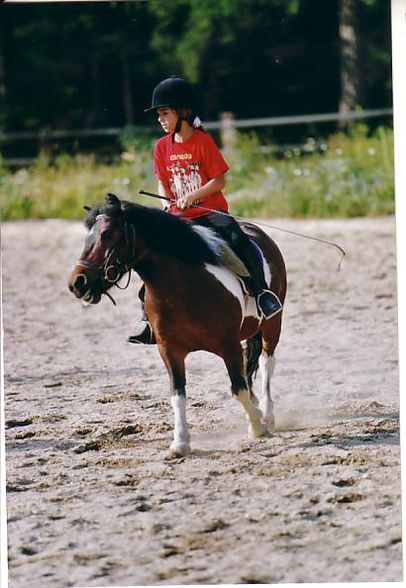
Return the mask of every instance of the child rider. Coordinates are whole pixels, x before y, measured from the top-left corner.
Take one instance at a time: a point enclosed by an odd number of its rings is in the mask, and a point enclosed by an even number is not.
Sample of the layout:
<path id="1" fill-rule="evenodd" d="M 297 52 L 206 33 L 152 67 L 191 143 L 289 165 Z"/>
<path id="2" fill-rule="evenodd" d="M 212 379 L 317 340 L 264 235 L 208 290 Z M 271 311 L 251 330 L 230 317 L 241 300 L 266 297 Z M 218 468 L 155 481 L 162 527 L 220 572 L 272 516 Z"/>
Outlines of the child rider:
<path id="1" fill-rule="evenodd" d="M 154 150 L 154 171 L 158 184 L 158 194 L 171 199 L 167 210 L 183 219 L 199 225 L 209 227 L 222 236 L 244 263 L 251 276 L 251 290 L 256 299 L 258 309 L 265 318 L 269 318 L 282 311 L 282 305 L 275 293 L 269 290 L 264 277 L 262 261 L 254 247 L 235 219 L 228 214 L 228 205 L 222 192 L 225 186 L 225 173 L 229 169 L 212 137 L 205 132 L 196 114 L 196 104 L 192 86 L 182 78 L 173 76 L 159 83 L 153 91 L 151 105 L 145 112 L 155 111 L 166 135 L 157 141 Z M 155 343 L 154 336 L 144 309 L 144 287 L 139 294 L 142 303 L 143 315 L 135 333 L 128 340 L 134 343 Z M 200 204 L 214 212 L 203 210 L 193 206 Z M 216 209 L 223 214 L 216 214 Z"/>

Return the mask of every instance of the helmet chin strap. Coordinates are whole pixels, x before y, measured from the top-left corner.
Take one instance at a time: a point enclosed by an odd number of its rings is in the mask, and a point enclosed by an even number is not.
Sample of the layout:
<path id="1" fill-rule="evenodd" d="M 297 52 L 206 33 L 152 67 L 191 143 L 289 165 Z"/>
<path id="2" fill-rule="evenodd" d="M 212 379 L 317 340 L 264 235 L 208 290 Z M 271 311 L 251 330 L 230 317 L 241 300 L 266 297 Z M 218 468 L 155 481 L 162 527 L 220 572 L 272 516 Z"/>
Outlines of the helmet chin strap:
<path id="1" fill-rule="evenodd" d="M 177 116 L 178 114 L 178 119 L 176 123 L 175 129 L 172 134 L 172 143 L 176 142 L 175 141 L 175 137 L 176 133 L 180 133 L 180 132 L 182 128 L 182 123 L 185 119 L 190 125 L 190 126 L 195 128 L 200 125 L 202 124 L 200 118 L 196 117 L 197 116 L 193 113 L 185 116 L 181 116 L 178 111 Z M 199 122 L 198 123 L 195 127 L 195 121 Z"/>

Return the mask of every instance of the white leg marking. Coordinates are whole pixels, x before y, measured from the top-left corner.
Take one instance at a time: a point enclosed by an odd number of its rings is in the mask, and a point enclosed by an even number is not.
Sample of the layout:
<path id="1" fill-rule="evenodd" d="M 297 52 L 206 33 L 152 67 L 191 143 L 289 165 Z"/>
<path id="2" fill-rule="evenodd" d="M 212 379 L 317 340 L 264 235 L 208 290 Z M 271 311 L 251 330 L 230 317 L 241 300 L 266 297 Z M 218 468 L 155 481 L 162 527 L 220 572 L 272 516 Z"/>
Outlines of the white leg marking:
<path id="1" fill-rule="evenodd" d="M 275 423 L 273 407 L 273 402 L 271 396 L 271 380 L 275 367 L 275 356 L 268 356 L 264 353 L 262 353 L 259 359 L 259 364 L 261 375 L 262 385 L 260 402 L 259 406 L 263 415 L 264 421 L 271 430 L 273 428 Z"/>
<path id="2" fill-rule="evenodd" d="M 189 435 L 186 417 L 186 397 L 182 395 L 171 396 L 171 402 L 174 412 L 174 439 L 170 447 L 172 456 L 182 456 L 187 455 L 190 451 L 190 437 Z"/>
<path id="3" fill-rule="evenodd" d="M 238 392 L 236 396 L 237 400 L 242 404 L 246 412 L 246 416 L 249 424 L 248 431 L 249 436 L 254 438 L 263 436 L 267 434 L 269 428 L 265 424 L 261 422 L 262 413 L 255 405 L 252 401 L 249 392 L 246 388 Z"/>

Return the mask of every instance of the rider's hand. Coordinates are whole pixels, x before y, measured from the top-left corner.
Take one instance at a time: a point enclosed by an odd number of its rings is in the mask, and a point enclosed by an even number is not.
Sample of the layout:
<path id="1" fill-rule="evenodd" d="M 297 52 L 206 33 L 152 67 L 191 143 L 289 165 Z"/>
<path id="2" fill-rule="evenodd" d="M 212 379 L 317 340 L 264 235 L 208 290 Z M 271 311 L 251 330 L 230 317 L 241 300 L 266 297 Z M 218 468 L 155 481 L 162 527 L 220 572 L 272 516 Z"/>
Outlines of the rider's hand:
<path id="1" fill-rule="evenodd" d="M 196 196 L 194 192 L 192 192 L 187 195 L 182 197 L 178 200 L 177 205 L 181 210 L 185 210 L 189 208 L 193 205 L 198 203 L 201 202 L 201 198 L 198 196 Z"/>

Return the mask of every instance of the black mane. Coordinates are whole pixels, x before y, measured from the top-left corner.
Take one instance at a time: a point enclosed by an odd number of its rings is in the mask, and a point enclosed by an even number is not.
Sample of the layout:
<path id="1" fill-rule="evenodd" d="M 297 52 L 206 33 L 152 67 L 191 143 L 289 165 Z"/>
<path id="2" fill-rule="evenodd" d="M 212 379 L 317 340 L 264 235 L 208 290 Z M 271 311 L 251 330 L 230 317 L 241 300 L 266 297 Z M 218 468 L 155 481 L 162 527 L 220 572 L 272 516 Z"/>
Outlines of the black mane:
<path id="1" fill-rule="evenodd" d="M 107 203 L 89 211 L 85 219 L 85 224 L 88 229 L 92 227 L 98 214 L 105 214 L 112 217 L 121 218 L 135 228 L 136 234 L 141 236 L 147 247 L 159 254 L 176 259 L 188 262 L 199 262 L 215 264 L 219 263 L 215 254 L 204 239 L 194 230 L 189 222 L 156 208 L 142 205 L 123 200 L 119 200 L 113 195 L 107 195 Z"/>

